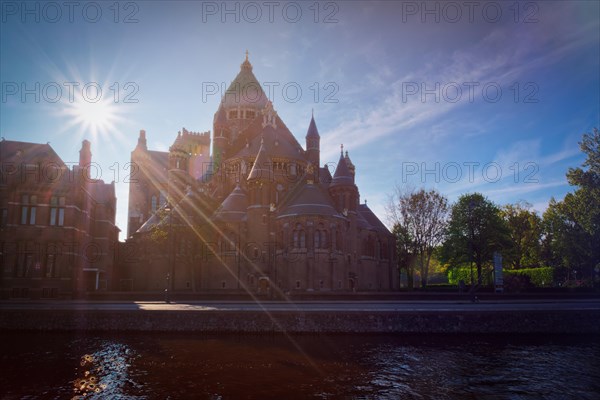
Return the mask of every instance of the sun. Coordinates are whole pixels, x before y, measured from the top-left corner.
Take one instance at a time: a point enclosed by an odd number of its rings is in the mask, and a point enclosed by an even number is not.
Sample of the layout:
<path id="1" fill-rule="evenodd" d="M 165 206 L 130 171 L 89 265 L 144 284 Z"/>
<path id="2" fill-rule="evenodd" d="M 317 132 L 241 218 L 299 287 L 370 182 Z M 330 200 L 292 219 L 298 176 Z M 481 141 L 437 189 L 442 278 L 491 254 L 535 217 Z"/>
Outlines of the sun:
<path id="1" fill-rule="evenodd" d="M 74 105 L 75 111 L 80 122 L 90 128 L 97 130 L 113 118 L 113 112 L 110 107 L 110 104 L 101 102 L 92 103 L 84 101 L 80 101 Z"/>
<path id="2" fill-rule="evenodd" d="M 101 99 L 94 102 L 80 97 L 71 102 L 65 104 L 64 114 L 69 117 L 68 126 L 72 126 L 77 127 L 80 134 L 89 134 L 94 137 L 103 136 L 109 136 L 114 131 L 116 123 L 120 120 L 115 103 L 108 99 Z"/>

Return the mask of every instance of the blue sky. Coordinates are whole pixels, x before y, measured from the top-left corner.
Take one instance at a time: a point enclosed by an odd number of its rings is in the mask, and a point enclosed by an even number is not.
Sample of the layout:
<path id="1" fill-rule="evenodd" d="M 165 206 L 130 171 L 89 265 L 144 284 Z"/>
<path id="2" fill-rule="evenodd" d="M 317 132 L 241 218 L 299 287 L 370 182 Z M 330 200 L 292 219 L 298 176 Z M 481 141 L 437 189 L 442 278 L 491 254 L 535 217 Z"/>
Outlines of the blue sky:
<path id="1" fill-rule="evenodd" d="M 584 132 L 600 126 L 600 11 L 598 2 L 475 2 L 472 9 L 463 2 L 355 2 L 277 2 L 271 17 L 264 2 L 253 3 L 184 1 L 140 1 L 119 3 L 118 15 L 113 1 L 81 2 L 71 11 L 61 2 L 2 2 L 0 32 L 2 99 L 0 106 L 0 135 L 6 139 L 50 143 L 65 162 L 77 162 L 82 139 L 92 141 L 93 160 L 102 168 L 98 176 L 108 182 L 116 179 L 118 203 L 117 224 L 125 232 L 127 207 L 126 166 L 141 128 L 146 130 L 150 149 L 166 150 L 182 127 L 195 131 L 209 131 L 221 96 L 207 93 L 208 86 L 227 84 L 236 76 L 247 48 L 259 82 L 271 82 L 273 105 L 302 145 L 312 109 L 321 135 L 321 161 L 336 163 L 342 142 L 356 166 L 361 199 L 385 219 L 384 205 L 395 186 L 436 188 L 453 200 L 463 193 L 480 191 L 499 204 L 526 200 L 542 212 L 552 196 L 560 199 L 571 189 L 564 178 L 566 170 L 584 160 L 577 144 Z M 95 97 L 94 81 L 103 89 L 98 104 L 85 100 L 80 91 L 88 83 L 88 99 Z M 39 81 L 39 103 L 33 94 L 23 95 L 21 88 L 35 89 Z M 74 83 L 74 97 L 71 103 L 67 89 Z"/>

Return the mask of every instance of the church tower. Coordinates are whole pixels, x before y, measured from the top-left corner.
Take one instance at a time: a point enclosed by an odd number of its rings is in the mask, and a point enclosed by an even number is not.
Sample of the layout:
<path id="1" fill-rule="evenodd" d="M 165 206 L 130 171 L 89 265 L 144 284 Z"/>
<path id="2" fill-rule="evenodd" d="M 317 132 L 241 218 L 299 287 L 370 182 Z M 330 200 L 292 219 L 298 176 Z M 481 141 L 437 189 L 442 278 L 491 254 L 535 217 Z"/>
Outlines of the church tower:
<path id="1" fill-rule="evenodd" d="M 145 172 L 147 169 L 146 163 L 148 159 L 148 150 L 145 130 L 140 130 L 136 147 L 131 153 L 131 167 L 133 172 L 136 173 L 136 180 L 131 182 L 129 185 L 128 223 L 127 232 L 127 237 L 131 237 L 149 216 L 147 212 L 148 183 L 145 180 Z"/>
<path id="2" fill-rule="evenodd" d="M 343 145 L 341 145 L 341 150 L 340 157 L 332 180 L 328 189 L 337 210 L 350 221 L 347 233 L 347 239 L 344 250 L 348 257 L 348 264 L 351 268 L 356 265 L 356 258 L 358 249 L 357 236 L 356 237 L 359 199 L 359 194 L 358 189 L 355 183 L 354 175 L 349 167 L 343 151 Z"/>

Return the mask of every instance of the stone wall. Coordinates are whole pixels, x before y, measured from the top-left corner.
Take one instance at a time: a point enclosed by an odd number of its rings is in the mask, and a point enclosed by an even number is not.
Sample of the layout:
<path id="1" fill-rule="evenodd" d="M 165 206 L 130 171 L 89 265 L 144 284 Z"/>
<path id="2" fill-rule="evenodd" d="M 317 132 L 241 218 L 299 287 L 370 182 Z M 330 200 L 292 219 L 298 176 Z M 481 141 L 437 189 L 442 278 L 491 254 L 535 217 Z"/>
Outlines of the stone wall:
<path id="1" fill-rule="evenodd" d="M 407 312 L 362 312 L 358 311 L 330 312 L 317 311 L 309 312 L 278 311 L 269 313 L 253 311 L 148 311 L 141 310 L 121 311 L 97 310 L 0 310 L 0 331 L 32 330 L 55 331 L 156 331 L 222 333 L 275 333 L 279 332 L 298 333 L 600 333 L 600 310 L 562 311 L 533 311 Z"/>

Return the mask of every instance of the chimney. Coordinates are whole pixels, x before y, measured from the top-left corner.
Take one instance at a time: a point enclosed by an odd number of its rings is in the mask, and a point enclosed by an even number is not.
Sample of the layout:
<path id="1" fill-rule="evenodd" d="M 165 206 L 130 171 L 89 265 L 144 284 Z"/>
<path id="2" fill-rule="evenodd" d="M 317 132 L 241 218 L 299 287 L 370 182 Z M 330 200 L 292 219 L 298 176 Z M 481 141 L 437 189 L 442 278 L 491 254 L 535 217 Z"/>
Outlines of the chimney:
<path id="1" fill-rule="evenodd" d="M 140 130 L 138 141 L 137 148 L 140 148 L 144 150 L 147 150 L 146 131 L 144 130 Z"/>
<path id="2" fill-rule="evenodd" d="M 82 167 L 88 167 L 91 163 L 92 154 L 91 151 L 91 143 L 87 140 L 83 140 L 81 150 L 80 149 L 79 166 Z"/>

